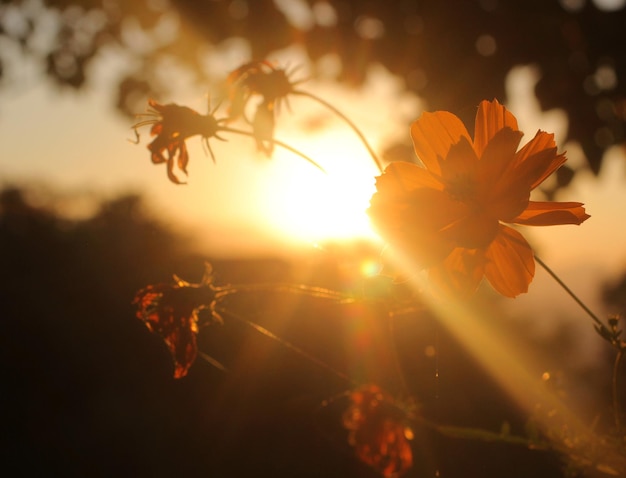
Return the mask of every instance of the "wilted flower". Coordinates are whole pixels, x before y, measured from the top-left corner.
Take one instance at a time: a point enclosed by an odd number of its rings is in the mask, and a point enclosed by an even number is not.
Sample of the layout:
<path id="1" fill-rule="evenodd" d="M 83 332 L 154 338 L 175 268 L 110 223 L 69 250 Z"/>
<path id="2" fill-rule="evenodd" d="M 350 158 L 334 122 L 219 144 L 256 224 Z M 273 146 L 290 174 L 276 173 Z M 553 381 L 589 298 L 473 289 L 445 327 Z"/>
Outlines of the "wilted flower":
<path id="1" fill-rule="evenodd" d="M 368 215 L 384 237 L 419 268 L 428 269 L 430 279 L 440 290 L 466 294 L 474 292 L 484 275 L 499 293 L 512 298 L 526 291 L 534 275 L 535 265 L 532 249 L 520 233 L 502 223 L 543 226 L 547 225 L 580 224 L 588 218 L 581 203 L 530 201 L 530 192 L 566 161 L 565 155 L 557 153 L 553 135 L 539 130 L 531 141 L 518 150 L 522 135 L 512 114 L 495 100 L 482 102 L 478 108 L 473 141 L 460 119 L 448 112 L 424 113 L 410 128 L 416 154 L 425 167 L 403 162 L 392 163 L 377 180 Z"/>
<path id="2" fill-rule="evenodd" d="M 255 114 L 252 124 L 254 137 L 258 150 L 262 151 L 268 156 L 272 154 L 273 150 L 273 134 L 275 125 L 274 108 L 274 104 L 263 101 L 262 103 L 258 105 Z"/>
<path id="3" fill-rule="evenodd" d="M 283 69 L 275 68 L 269 61 L 252 61 L 243 65 L 230 73 L 227 79 L 230 103 L 230 118 L 235 119 L 243 114 L 248 100 L 254 95 L 260 95 L 265 102 L 274 104 L 286 99 L 288 95 L 294 91 L 294 86 L 301 82 L 293 82 L 289 80 L 289 74 Z"/>
<path id="4" fill-rule="evenodd" d="M 163 106 L 150 98 L 149 103 L 151 110 L 145 116 L 151 117 L 132 126 L 136 129 L 145 125 L 152 124 L 151 135 L 157 137 L 147 146 L 151 153 L 151 161 L 156 164 L 167 162 L 167 177 L 176 184 L 183 184 L 174 173 L 174 165 L 175 161 L 179 170 L 186 174 L 189 157 L 185 141 L 189 137 L 196 135 L 201 135 L 214 163 L 215 158 L 207 139 L 213 137 L 223 140 L 218 134 L 225 119 L 216 120 L 212 112 L 206 115 L 202 115 L 190 108 L 171 103 Z"/>
<path id="5" fill-rule="evenodd" d="M 379 472 L 386 478 L 398 477 L 412 467 L 413 461 L 412 451 L 409 442 L 413 437 L 413 433 L 406 421 L 407 414 L 394 402 L 391 396 L 384 392 L 377 385 L 365 385 L 351 392 L 349 396 L 350 405 L 343 415 L 343 425 L 349 432 L 349 442 L 354 448 L 359 459 Z"/>
<path id="6" fill-rule="evenodd" d="M 195 360 L 197 355 L 197 345 L 196 338 L 199 330 L 198 317 L 198 312 L 203 309 L 208 308 L 212 310 L 212 316 L 216 321 L 221 321 L 220 317 L 213 309 L 216 299 L 218 289 L 213 287 L 209 267 L 200 284 L 192 284 L 182 280 L 175 276 L 172 284 L 162 283 L 148 286 L 138 291 L 133 301 L 137 306 L 137 317 L 145 323 L 151 331 L 160 335 L 164 340 L 169 349 L 175 366 L 174 377 L 179 378 L 184 377 Z"/>
<path id="7" fill-rule="evenodd" d="M 283 69 L 275 68 L 269 61 L 253 61 L 243 65 L 230 73 L 227 79 L 228 94 L 230 102 L 229 119 L 234 120 L 245 115 L 246 105 L 252 96 L 257 95 L 262 97 L 261 101 L 257 104 L 253 120 L 248 122 L 252 124 L 255 137 L 259 149 L 269 155 L 274 151 L 272 142 L 275 122 L 275 112 L 280 106 L 281 101 L 286 100 L 288 95 L 294 92 L 294 86 L 300 83 L 290 81 L 287 72 Z"/>

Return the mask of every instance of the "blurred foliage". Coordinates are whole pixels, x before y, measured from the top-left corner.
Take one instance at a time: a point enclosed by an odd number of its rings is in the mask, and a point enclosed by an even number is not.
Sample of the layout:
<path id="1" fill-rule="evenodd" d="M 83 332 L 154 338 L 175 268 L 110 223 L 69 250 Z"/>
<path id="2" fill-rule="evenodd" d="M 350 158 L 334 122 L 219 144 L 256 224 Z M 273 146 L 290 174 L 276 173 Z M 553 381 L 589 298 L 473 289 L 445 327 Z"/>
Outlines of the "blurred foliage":
<path id="1" fill-rule="evenodd" d="M 623 274 L 621 277 L 609 283 L 604 284 L 602 292 L 602 298 L 604 302 L 608 304 L 622 316 L 626 316 L 626 274 Z"/>
<path id="2" fill-rule="evenodd" d="M 223 325 L 213 325 L 200 331 L 199 348 L 226 366 L 226 373 L 199 359 L 184 379 L 172 379 L 173 365 L 164 342 L 136 319 L 131 297 L 148 282 L 169 281 L 173 270 L 190 279 L 201 277 L 205 260 L 212 261 L 219 284 L 296 282 L 304 276 L 311 285 L 336 286 L 356 283 L 341 260 L 341 253 L 292 263 L 274 259 L 222 260 L 194 255 L 185 239 L 150 217 L 138 197 L 130 195 L 103 202 L 91 217 L 71 220 L 34 201 L 32 191 L 14 188 L 0 192 L 0 367 L 2 424 L 7 439 L 0 453 L 5 467 L 21 471 L 14 476 L 186 477 L 207 476 L 346 477 L 376 478 L 377 474 L 355 458 L 341 421 L 348 404 L 345 392 L 352 385 L 246 324 L 249 319 L 362 383 L 374 382 L 394 392 L 390 340 L 394 343 L 421 414 L 440 423 L 499 430 L 505 421 L 512 434 L 522 434 L 528 418 L 428 312 L 398 314 L 393 337 L 388 336 L 386 308 L 379 303 L 330 306 L 322 301 L 277 293 L 248 293 L 232 299 Z M 454 438 L 416 425 L 413 445 L 415 465 L 404 477 L 433 476 L 436 469 L 449 478 L 473 476 L 494 477 L 562 476 L 559 456 L 513 444 Z M 546 347 L 561 357 L 566 355 L 567 343 L 560 339 Z M 520 341 L 530 340 L 528 326 L 514 332 Z M 437 345 L 437 357 L 424 351 Z M 585 384 L 598 382 L 598 374 Z"/>
<path id="3" fill-rule="evenodd" d="M 581 143 L 591 169 L 598 173 L 605 148 L 624 142 L 626 113 L 626 58 L 622 51 L 626 36 L 626 8 L 603 12 L 590 0 L 419 0 L 276 0 L 135 0 L 131 1 L 109 0 L 15 0 L 0 3 L 0 40 L 17 48 L 19 55 L 0 54 L 4 82 L 11 83 L 12 71 L 22 55 L 40 62 L 49 78 L 62 85 L 78 89 L 88 81 L 90 63 L 104 47 L 113 47 L 130 57 L 128 74 L 119 80 L 118 108 L 128 115 L 142 109 L 146 94 L 163 94 L 172 82 L 157 73 L 164 61 L 187 67 L 201 83 L 224 77 L 227 72 L 208 71 L 204 61 L 207 53 L 233 37 L 247 42 L 252 59 L 271 58 L 272 52 L 294 44 L 302 45 L 313 62 L 331 53 L 341 60 L 337 81 L 357 85 L 363 81 L 370 64 L 379 63 L 405 80 L 406 88 L 426 99 L 430 110 L 450 110 L 470 125 L 480 99 L 505 98 L 504 79 L 515 65 L 536 65 L 542 76 L 535 89 L 543 108 L 563 108 L 569 116 L 569 138 Z M 561 186 L 568 183 L 572 172 L 566 168 L 559 178 Z M 167 35 L 167 22 L 176 18 L 180 20 Z"/>

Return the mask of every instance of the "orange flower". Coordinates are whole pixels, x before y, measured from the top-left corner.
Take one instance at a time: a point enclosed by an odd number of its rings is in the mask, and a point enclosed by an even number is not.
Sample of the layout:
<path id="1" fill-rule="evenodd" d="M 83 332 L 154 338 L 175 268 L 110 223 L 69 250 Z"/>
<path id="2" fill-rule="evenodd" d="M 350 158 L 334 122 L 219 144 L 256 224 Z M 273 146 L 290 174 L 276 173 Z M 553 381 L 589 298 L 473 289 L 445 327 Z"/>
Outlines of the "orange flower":
<path id="1" fill-rule="evenodd" d="M 566 161 L 564 154 L 558 154 L 553 135 L 540 130 L 525 146 L 518 150 L 522 135 L 512 114 L 495 100 L 482 102 L 478 108 L 473 141 L 459 118 L 448 112 L 425 113 L 410 127 L 414 148 L 424 167 L 404 162 L 392 163 L 378 179 L 368 212 L 374 224 L 384 237 L 419 268 L 428 269 L 431 282 L 442 291 L 466 294 L 474 292 L 484 275 L 498 292 L 508 297 L 514 297 L 527 291 L 534 274 L 535 264 L 532 250 L 522 235 L 504 223 L 541 226 L 567 224 L 580 224 L 589 217 L 580 203 L 530 201 L 530 192 Z"/>
<path id="2" fill-rule="evenodd" d="M 190 108 L 173 104 L 162 105 L 151 99 L 148 104 L 151 108 L 150 112 L 145 115 L 151 117 L 134 125 L 135 130 L 142 126 L 152 124 L 151 135 L 157 137 L 147 146 L 151 153 L 151 159 L 154 164 L 167 163 L 167 170 L 168 178 L 176 184 L 184 184 L 174 173 L 174 161 L 182 173 L 187 174 L 187 168 L 189 157 L 185 142 L 187 138 L 196 135 L 201 135 L 215 163 L 215 158 L 207 139 L 213 137 L 223 140 L 218 134 L 223 120 L 217 120 L 211 111 L 208 115 L 202 115 Z"/>
<path id="3" fill-rule="evenodd" d="M 351 392 L 350 397 L 350 405 L 343 415 L 343 425 L 349 432 L 349 442 L 354 448 L 358 457 L 361 461 L 374 468 L 386 478 L 399 476 L 412 467 L 413 461 L 412 451 L 409 442 L 413 436 L 413 432 L 405 423 L 405 413 L 396 405 L 391 396 L 384 392 L 377 385 L 365 385 Z"/>
<path id="4" fill-rule="evenodd" d="M 137 317 L 144 322 L 151 331 L 160 335 L 165 342 L 171 354 L 175 366 L 174 378 L 183 378 L 197 357 L 198 312 L 206 307 L 212 310 L 212 318 L 216 321 L 221 322 L 221 317 L 213 311 L 218 289 L 212 286 L 209 268 L 203 279 L 200 284 L 192 284 L 182 280 L 175 276 L 173 285 L 162 283 L 148 286 L 138 291 L 133 301 L 137 306 Z"/>

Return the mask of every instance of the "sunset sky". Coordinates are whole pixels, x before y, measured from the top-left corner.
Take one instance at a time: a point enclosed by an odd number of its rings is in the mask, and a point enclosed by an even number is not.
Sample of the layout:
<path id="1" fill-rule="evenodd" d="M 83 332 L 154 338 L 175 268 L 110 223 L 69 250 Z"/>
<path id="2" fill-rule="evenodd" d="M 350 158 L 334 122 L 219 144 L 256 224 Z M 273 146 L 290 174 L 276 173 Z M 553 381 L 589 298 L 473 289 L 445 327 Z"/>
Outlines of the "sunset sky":
<path id="1" fill-rule="evenodd" d="M 150 140 L 148 127 L 141 129 L 141 144 L 133 144 L 132 121 L 116 113 L 111 104 L 114 79 L 126 66 L 124 58 L 108 50 L 97 63 L 92 81 L 82 92 L 60 90 L 45 83 L 27 64 L 23 69 L 24 80 L 0 91 L 0 167 L 4 185 L 36 183 L 67 195 L 84 197 L 82 202 L 65 201 L 66 214 L 89 214 L 89 195 L 111 197 L 124 192 L 138 192 L 145 195 L 153 212 L 164 221 L 192 234 L 202 252 L 217 256 L 282 254 L 286 251 L 305 252 L 329 240 L 361 238 L 377 241 L 365 213 L 378 171 L 363 145 L 346 125 L 308 98 L 293 98 L 279 115 L 277 137 L 309 155 L 328 171 L 326 175 L 294 154 L 277 148 L 272 159 L 257 154 L 252 139 L 230 136 L 228 142 L 210 141 L 218 162 L 214 165 L 203 149 L 199 136 L 187 141 L 191 156 L 187 186 L 168 182 L 164 165 L 152 165 L 146 146 Z M 626 175 L 623 157 L 617 149 L 609 152 L 599 178 L 581 170 L 572 184 L 556 199 L 583 201 L 592 217 L 581 227 L 565 226 L 540 229 L 525 228 L 524 234 L 534 243 L 541 256 L 567 279 L 580 286 L 581 296 L 595 304 L 601 281 L 619 275 L 626 264 L 626 243 L 622 240 L 626 222 Z M 353 119 L 379 154 L 391 141 L 408 140 L 409 125 L 427 107 L 421 99 L 401 91 L 400 81 L 379 67 L 371 68 L 369 79 L 360 91 L 322 80 L 304 82 L 301 88 L 325 98 Z M 584 163 L 577 144 L 562 144 L 567 128 L 566 116 L 558 110 L 541 113 L 531 90 L 539 74 L 531 67 L 520 67 L 510 74 L 508 107 L 517 117 L 527 140 L 538 128 L 554 132 L 561 150 L 567 150 L 572 166 Z M 207 105 L 207 91 L 189 85 L 181 75 L 178 96 L 162 100 L 183 104 L 204 113 Z M 280 63 L 305 65 L 295 74 L 307 77 L 306 59 L 297 48 L 277 53 L 273 59 Z M 245 48 L 238 54 L 230 53 L 214 60 L 227 72 L 247 60 Z M 540 271 L 528 297 L 553 289 L 544 285 Z M 515 302 L 517 307 L 535 299 L 522 297 Z M 327 71 L 332 72 L 332 59 L 325 59 Z"/>

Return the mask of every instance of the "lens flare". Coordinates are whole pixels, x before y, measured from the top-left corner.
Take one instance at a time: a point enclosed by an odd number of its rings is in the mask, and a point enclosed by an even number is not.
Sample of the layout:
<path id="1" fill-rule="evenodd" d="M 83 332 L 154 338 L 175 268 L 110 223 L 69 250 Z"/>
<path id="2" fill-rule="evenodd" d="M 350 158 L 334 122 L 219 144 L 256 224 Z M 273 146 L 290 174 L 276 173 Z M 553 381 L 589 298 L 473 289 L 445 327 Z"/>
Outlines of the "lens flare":
<path id="1" fill-rule="evenodd" d="M 372 259 L 366 259 L 361 263 L 360 267 L 360 271 L 363 276 L 368 277 L 372 277 L 377 276 L 381 269 L 380 261 Z"/>

